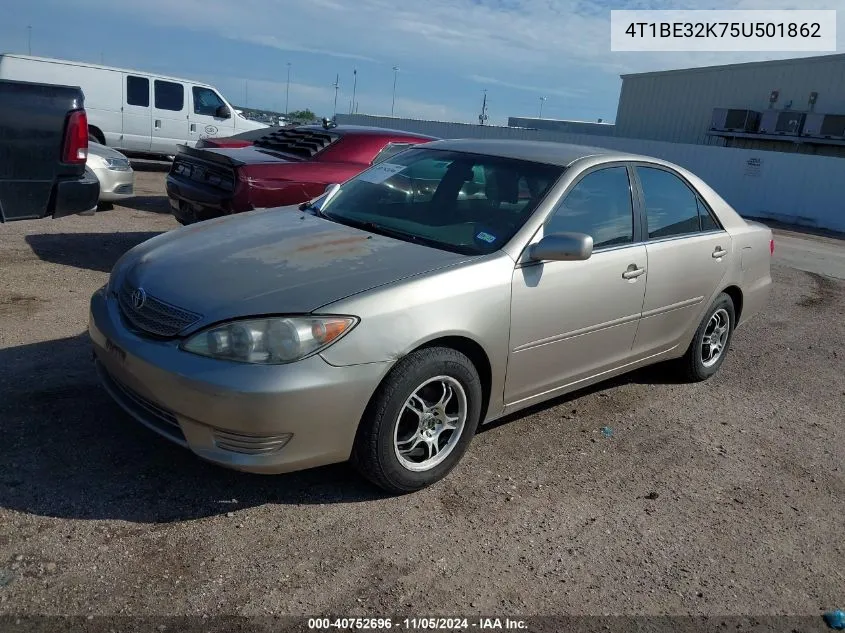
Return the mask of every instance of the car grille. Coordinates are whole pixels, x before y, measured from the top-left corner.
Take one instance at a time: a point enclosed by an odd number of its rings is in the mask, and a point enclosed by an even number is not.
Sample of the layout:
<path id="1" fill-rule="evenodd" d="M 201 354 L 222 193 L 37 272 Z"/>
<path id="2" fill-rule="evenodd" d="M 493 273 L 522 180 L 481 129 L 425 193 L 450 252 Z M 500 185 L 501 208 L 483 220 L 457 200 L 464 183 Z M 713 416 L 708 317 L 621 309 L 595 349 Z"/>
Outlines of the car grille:
<path id="1" fill-rule="evenodd" d="M 201 315 L 176 307 L 147 295 L 140 308 L 133 300 L 133 294 L 137 289 L 128 283 L 124 283 L 118 293 L 118 301 L 122 314 L 135 328 L 160 337 L 171 337 L 176 335 L 199 320 Z"/>
<path id="2" fill-rule="evenodd" d="M 186 439 L 174 414 L 168 410 L 145 398 L 118 380 L 101 366 L 98 362 L 97 366 L 102 382 L 114 399 L 126 410 L 143 424 L 159 432 L 177 443 L 186 444 Z"/>
<path id="3" fill-rule="evenodd" d="M 233 170 L 223 166 L 194 162 L 178 156 L 174 161 L 171 170 L 172 174 L 225 191 L 230 192 L 234 190 L 235 186 L 235 174 Z"/>

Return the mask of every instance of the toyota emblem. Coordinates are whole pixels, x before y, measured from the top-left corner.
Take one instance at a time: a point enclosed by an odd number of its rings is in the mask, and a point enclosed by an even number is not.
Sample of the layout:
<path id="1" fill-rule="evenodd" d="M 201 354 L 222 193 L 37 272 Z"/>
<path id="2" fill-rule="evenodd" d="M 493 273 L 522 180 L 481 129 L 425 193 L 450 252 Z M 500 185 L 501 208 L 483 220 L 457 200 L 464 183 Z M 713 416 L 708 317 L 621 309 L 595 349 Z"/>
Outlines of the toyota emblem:
<path id="1" fill-rule="evenodd" d="M 132 305 L 135 310 L 140 310 L 144 305 L 146 301 L 147 297 L 146 293 L 144 289 L 139 287 L 132 292 L 131 297 Z"/>

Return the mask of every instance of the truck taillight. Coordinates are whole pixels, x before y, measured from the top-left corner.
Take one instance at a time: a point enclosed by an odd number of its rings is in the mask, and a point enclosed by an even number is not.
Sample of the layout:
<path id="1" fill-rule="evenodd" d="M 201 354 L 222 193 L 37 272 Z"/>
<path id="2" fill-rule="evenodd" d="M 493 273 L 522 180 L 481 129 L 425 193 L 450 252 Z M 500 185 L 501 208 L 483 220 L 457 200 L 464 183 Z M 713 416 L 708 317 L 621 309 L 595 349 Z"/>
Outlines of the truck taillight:
<path id="1" fill-rule="evenodd" d="M 70 113 L 68 117 L 65 134 L 62 158 L 62 162 L 70 164 L 85 164 L 88 154 L 88 128 L 87 115 L 84 110 L 78 110 Z"/>
<path id="2" fill-rule="evenodd" d="M 775 248 L 775 246 L 774 239 L 770 239 L 770 255 L 772 255 L 773 256 Z"/>

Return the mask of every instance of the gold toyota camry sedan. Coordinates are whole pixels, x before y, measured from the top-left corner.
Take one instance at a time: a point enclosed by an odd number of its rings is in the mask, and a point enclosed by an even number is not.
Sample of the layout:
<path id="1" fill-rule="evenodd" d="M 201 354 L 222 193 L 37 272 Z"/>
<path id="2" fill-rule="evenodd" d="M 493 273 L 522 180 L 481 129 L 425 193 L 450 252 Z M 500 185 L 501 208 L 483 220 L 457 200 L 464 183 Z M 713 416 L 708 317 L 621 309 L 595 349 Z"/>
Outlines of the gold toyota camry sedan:
<path id="1" fill-rule="evenodd" d="M 261 473 L 278 473 L 350 460 L 367 479 L 392 492 L 414 491 L 443 478 L 464 455 L 479 424 L 648 364 L 669 360 L 690 381 L 711 377 L 725 360 L 733 332 L 765 305 L 770 289 L 771 230 L 741 218 L 715 191 L 689 171 L 662 160 L 567 144 L 514 141 L 450 140 L 410 148 L 374 166 L 308 204 L 218 218 L 160 235 L 132 249 L 117 262 L 106 285 L 91 298 L 89 330 L 101 382 L 114 399 L 141 423 L 205 459 L 230 468 Z"/>

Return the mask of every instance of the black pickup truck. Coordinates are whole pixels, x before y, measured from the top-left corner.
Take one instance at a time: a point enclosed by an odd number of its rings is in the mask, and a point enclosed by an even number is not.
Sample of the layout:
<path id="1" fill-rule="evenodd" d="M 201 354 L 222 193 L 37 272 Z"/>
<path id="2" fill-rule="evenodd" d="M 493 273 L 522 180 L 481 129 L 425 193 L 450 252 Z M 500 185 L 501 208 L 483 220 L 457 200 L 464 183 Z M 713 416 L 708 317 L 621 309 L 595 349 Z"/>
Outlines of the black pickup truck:
<path id="1" fill-rule="evenodd" d="M 78 87 L 0 80 L 0 222 L 48 217 L 56 218 L 88 211 L 96 207 L 99 194 L 99 183 L 93 175 L 86 175 L 85 166 L 88 149 L 88 128 L 82 90 Z"/>

